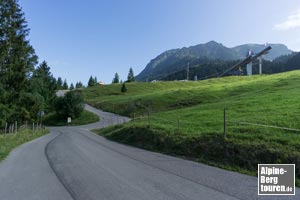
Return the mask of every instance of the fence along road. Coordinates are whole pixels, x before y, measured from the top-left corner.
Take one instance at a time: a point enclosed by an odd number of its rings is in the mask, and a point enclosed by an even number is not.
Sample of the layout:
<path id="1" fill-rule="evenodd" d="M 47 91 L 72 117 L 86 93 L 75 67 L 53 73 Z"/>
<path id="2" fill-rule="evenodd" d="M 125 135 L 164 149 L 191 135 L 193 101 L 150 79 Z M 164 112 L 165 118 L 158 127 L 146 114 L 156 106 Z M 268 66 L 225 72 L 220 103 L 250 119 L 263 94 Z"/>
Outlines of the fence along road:
<path id="1" fill-rule="evenodd" d="M 113 114 L 102 112 L 87 105 L 86 109 L 94 112 L 102 118 L 100 122 L 88 126 L 51 128 L 51 133 L 33 141 L 25 144 L 14 150 L 6 160 L 0 164 L 0 200 L 36 199 L 57 200 L 79 199 L 86 200 L 92 199 L 125 200 L 139 200 L 168 199 L 173 200 L 228 199 L 299 199 L 299 190 L 296 191 L 296 196 L 286 197 L 281 196 L 257 197 L 257 178 L 244 175 L 177 158 L 135 148 L 109 141 L 88 131 L 89 128 L 104 127 L 113 124 L 125 122 L 130 119 Z"/>

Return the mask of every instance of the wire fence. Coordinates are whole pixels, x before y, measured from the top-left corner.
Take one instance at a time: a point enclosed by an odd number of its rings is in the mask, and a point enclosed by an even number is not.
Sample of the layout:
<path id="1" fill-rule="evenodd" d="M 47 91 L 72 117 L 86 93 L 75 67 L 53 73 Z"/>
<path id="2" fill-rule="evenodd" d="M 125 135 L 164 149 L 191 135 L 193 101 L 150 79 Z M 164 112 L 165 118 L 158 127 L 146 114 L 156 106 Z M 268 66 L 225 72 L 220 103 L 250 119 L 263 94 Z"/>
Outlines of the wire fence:
<path id="1" fill-rule="evenodd" d="M 2 129 L 0 129 L 0 134 L 6 135 L 7 134 L 17 134 L 19 130 L 23 130 L 25 129 L 32 130 L 34 132 L 41 129 L 45 129 L 45 127 L 42 123 L 36 122 L 30 122 L 26 121 L 23 123 L 19 125 L 17 121 L 16 121 L 12 123 L 9 123 L 7 121 Z"/>
<path id="2" fill-rule="evenodd" d="M 223 133 L 225 139 L 227 134 L 242 133 L 260 133 L 264 132 L 268 133 L 275 132 L 271 130 L 276 130 L 282 132 L 300 133 L 300 128 L 295 127 L 298 125 L 296 122 L 290 123 L 295 126 L 286 127 L 278 125 L 280 120 L 287 117 L 282 115 L 276 115 L 276 119 L 279 121 L 274 121 L 269 118 L 265 119 L 270 123 L 265 123 L 261 122 L 259 123 L 255 120 L 245 120 L 241 119 L 239 120 L 235 120 L 239 117 L 235 116 L 235 117 L 228 115 L 228 110 L 224 108 L 214 120 L 205 120 L 206 116 L 201 116 L 198 120 L 196 119 L 192 121 L 191 120 L 179 115 L 176 117 L 167 117 L 158 113 L 152 113 L 148 111 L 143 113 L 138 114 L 134 114 L 132 119 L 133 123 L 143 123 L 149 126 L 156 125 L 161 125 L 170 127 L 175 130 L 181 131 L 183 132 L 191 130 L 191 133 L 203 133 L 208 132 Z M 248 117 L 250 119 L 252 118 L 249 115 Z M 251 119 L 255 119 L 254 117 Z M 248 131 L 241 131 L 246 130 Z"/>

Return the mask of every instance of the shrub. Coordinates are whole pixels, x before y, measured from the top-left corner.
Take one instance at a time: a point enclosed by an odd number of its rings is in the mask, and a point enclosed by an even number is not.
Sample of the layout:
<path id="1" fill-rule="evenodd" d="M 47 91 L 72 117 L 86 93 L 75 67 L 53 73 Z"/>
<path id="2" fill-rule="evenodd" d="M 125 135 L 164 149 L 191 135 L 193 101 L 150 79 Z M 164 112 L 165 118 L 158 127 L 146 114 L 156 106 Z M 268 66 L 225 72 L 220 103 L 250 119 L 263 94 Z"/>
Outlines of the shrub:
<path id="1" fill-rule="evenodd" d="M 123 93 L 127 92 L 127 89 L 125 83 L 123 83 L 121 89 L 122 94 Z"/>
<path id="2" fill-rule="evenodd" d="M 78 91 L 69 91 L 62 97 L 57 97 L 54 103 L 55 110 L 57 114 L 58 115 L 63 118 L 72 117 L 70 118 L 75 118 L 79 116 L 83 112 L 84 108 L 84 104 L 83 99 L 81 95 Z"/>

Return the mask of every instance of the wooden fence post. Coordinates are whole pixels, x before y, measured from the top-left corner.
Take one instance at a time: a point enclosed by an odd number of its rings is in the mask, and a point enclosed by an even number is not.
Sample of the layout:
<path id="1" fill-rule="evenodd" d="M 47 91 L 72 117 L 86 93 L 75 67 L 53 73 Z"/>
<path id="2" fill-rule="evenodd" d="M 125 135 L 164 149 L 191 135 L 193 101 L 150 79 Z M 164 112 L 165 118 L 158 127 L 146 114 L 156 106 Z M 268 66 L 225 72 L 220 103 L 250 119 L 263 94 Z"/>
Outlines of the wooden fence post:
<path id="1" fill-rule="evenodd" d="M 8 125 L 6 121 L 5 126 L 5 137 L 7 133 L 7 127 Z"/>
<path id="2" fill-rule="evenodd" d="M 18 123 L 19 122 L 15 121 L 15 133 L 17 133 L 18 129 Z"/>
<path id="3" fill-rule="evenodd" d="M 224 108 L 224 139 L 226 139 L 226 108 Z"/>
<path id="4" fill-rule="evenodd" d="M 150 126 L 150 114 L 149 110 L 147 110 L 148 120 L 148 126 Z"/>

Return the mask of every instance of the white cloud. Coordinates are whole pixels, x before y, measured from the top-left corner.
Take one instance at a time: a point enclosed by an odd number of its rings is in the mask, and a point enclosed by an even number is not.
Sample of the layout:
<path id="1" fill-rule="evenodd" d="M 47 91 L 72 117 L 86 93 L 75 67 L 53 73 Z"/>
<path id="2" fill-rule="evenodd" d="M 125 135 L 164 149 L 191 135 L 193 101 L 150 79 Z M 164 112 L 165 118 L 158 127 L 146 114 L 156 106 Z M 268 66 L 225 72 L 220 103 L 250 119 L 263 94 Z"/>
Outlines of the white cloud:
<path id="1" fill-rule="evenodd" d="M 292 13 L 288 16 L 286 20 L 278 24 L 274 25 L 274 29 L 277 30 L 288 30 L 296 28 L 299 28 L 300 26 L 300 9 L 298 10 L 297 11 Z"/>

